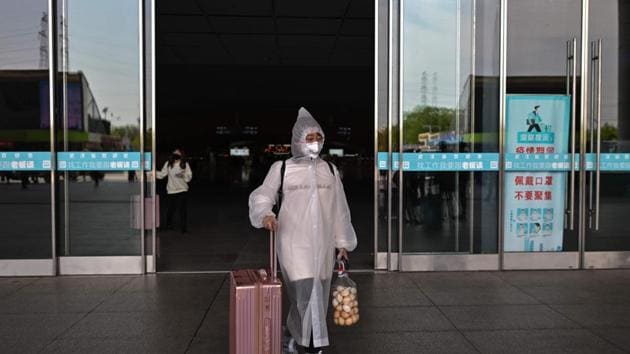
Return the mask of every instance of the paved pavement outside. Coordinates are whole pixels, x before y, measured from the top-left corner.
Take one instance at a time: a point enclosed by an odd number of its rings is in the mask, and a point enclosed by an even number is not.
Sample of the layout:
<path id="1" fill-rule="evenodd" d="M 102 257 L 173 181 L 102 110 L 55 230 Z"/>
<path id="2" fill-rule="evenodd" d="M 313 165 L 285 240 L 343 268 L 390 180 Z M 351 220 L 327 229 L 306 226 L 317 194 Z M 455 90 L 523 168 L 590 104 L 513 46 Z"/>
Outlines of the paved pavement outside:
<path id="1" fill-rule="evenodd" d="M 356 273 L 351 275 L 359 287 L 361 321 L 355 328 L 330 327 L 332 345 L 325 353 L 525 353 L 534 352 L 557 353 L 615 353 L 630 352 L 630 270 L 602 270 L 598 271 L 547 271 L 436 273 Z M 0 278 L 0 353 L 228 353 L 228 282 L 223 275 L 188 274 L 160 274 L 143 276 L 110 276 L 31 278 Z"/>

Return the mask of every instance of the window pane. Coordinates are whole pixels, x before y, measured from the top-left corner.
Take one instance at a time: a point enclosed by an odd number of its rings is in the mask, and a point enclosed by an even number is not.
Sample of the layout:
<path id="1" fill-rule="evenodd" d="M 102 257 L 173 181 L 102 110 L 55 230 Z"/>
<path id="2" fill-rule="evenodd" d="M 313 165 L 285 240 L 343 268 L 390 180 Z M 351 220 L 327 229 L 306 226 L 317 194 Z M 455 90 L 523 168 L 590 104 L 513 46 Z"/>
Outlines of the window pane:
<path id="1" fill-rule="evenodd" d="M 52 249 L 51 234 L 50 138 L 50 126 L 48 106 L 48 46 L 47 35 L 48 29 L 47 0 L 9 0 L 0 2 L 0 231 L 0 259 L 35 259 L 50 258 Z"/>

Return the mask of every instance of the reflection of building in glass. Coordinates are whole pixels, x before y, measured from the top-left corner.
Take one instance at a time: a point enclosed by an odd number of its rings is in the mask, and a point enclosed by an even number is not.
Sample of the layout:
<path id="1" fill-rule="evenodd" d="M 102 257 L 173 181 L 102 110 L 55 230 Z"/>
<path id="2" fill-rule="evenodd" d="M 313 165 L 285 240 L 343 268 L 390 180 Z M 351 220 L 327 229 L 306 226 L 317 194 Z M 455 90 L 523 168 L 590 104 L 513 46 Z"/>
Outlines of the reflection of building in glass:
<path id="1" fill-rule="evenodd" d="M 8 150 L 49 150 L 50 127 L 48 85 L 48 70 L 6 70 L 0 72 L 0 146 Z M 97 102 L 93 95 L 86 77 L 82 72 L 67 74 L 66 98 L 67 115 L 66 123 L 70 150 L 122 150 L 122 142 L 120 138 L 111 135 L 111 122 L 101 116 Z M 63 115 L 59 114 L 60 120 L 57 124 L 59 131 L 64 127 Z"/>

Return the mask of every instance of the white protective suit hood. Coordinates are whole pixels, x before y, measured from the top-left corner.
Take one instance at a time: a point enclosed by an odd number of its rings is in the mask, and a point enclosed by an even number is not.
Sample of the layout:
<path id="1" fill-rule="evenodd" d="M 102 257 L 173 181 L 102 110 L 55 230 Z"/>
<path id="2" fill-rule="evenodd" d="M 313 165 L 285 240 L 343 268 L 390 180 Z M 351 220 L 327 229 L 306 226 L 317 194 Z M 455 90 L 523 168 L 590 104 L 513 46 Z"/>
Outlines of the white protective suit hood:
<path id="1" fill-rule="evenodd" d="M 305 135 L 315 132 L 324 135 L 320 126 L 305 109 L 301 108 L 293 130 L 292 149 L 293 157 L 285 161 L 282 204 L 278 213 L 277 253 L 284 282 L 283 287 L 287 294 L 290 306 L 287 318 L 287 327 L 298 344 L 308 347 L 312 333 L 314 347 L 323 347 L 329 344 L 326 319 L 335 255 L 335 248 L 344 248 L 350 251 L 356 249 L 357 239 L 350 218 L 350 212 L 338 170 L 333 165 L 333 172 L 327 162 L 304 153 Z M 264 216 L 275 215 L 272 210 L 278 199 L 278 192 L 281 182 L 281 160 L 272 165 L 262 185 L 252 192 L 249 198 L 249 216 L 251 224 L 257 228 L 262 228 Z"/>
<path id="2" fill-rule="evenodd" d="M 319 133 L 325 139 L 325 135 L 321 127 L 309 112 L 303 107 L 301 107 L 298 112 L 298 116 L 293 128 L 292 133 L 291 148 L 292 156 L 295 158 L 300 158 L 307 157 L 316 158 L 323 147 L 324 140 L 320 141 L 319 151 L 316 153 L 312 152 L 309 154 L 306 144 L 305 139 L 308 134 L 315 133 Z"/>

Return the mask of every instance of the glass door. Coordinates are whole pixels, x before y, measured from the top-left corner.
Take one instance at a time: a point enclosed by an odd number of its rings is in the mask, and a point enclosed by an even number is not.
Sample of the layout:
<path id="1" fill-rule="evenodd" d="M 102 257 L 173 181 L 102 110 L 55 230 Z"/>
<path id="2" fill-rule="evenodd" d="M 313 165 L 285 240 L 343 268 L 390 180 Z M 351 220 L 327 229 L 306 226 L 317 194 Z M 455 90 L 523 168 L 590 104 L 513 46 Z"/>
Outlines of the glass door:
<path id="1" fill-rule="evenodd" d="M 498 231 L 499 196 L 495 187 L 499 184 L 499 85 L 500 1 L 496 0 L 401 1 L 399 77 L 400 103 L 397 107 L 400 124 L 395 123 L 392 129 L 397 130 L 398 148 L 392 155 L 392 182 L 398 193 L 399 207 L 396 220 L 400 250 L 399 269 L 403 271 L 434 270 L 478 270 L 498 268 Z"/>
<path id="2" fill-rule="evenodd" d="M 146 250 L 144 216 L 147 212 L 142 207 L 146 194 L 144 170 L 150 169 L 151 156 L 145 153 L 145 115 L 144 63 L 143 0 L 132 1 L 122 0 L 102 2 L 61 0 L 59 4 L 58 37 L 61 104 L 57 122 L 59 129 L 57 151 L 57 163 L 60 193 L 58 238 L 59 274 L 89 274 L 142 273 L 147 269 L 144 257 Z"/>
<path id="3" fill-rule="evenodd" d="M 51 145 L 52 135 L 51 106 L 49 102 L 51 70 L 49 62 L 54 58 L 49 56 L 49 34 L 52 28 L 49 2 L 45 0 L 11 0 L 0 2 L 0 276 L 19 276 L 54 275 L 54 210 L 52 206 L 55 199 L 53 184 L 54 170 L 51 163 Z"/>
<path id="4" fill-rule="evenodd" d="M 627 19 L 630 14 L 630 2 L 614 0 L 590 1 L 588 41 L 590 46 L 589 61 L 589 109 L 585 121 L 586 178 L 585 215 L 584 223 L 585 241 L 584 268 L 617 268 L 630 266 L 630 226 L 624 220 L 630 213 L 630 100 L 630 64 L 627 59 L 630 54 L 630 24 Z"/>
<path id="5" fill-rule="evenodd" d="M 582 4 L 580 0 L 531 0 L 527 1 L 507 1 L 507 61 L 504 133 L 505 169 L 503 191 L 503 269 L 579 268 L 579 226 L 581 221 L 579 204 L 582 179 L 579 169 L 580 125 L 581 45 L 581 26 Z"/>

